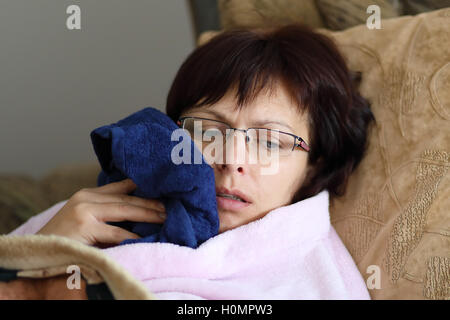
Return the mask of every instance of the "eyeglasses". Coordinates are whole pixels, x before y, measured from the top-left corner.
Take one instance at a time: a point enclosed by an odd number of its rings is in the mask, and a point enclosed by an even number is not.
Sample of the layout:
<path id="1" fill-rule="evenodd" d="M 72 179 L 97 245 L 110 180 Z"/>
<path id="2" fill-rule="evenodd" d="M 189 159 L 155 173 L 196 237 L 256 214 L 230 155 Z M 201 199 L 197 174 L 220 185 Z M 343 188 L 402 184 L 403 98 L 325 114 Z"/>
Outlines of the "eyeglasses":
<path id="1" fill-rule="evenodd" d="M 176 122 L 180 127 L 188 131 L 194 142 L 200 142 L 203 147 L 211 143 L 211 138 L 215 136 L 214 141 L 221 138 L 224 145 L 234 131 L 240 131 L 245 133 L 246 138 L 245 140 L 248 151 L 263 150 L 270 153 L 275 150 L 282 156 L 288 156 L 294 149 L 299 148 L 309 153 L 310 148 L 306 142 L 300 137 L 293 134 L 273 129 L 261 128 L 251 128 L 245 129 L 233 128 L 229 125 L 221 121 L 197 117 L 182 117 Z"/>

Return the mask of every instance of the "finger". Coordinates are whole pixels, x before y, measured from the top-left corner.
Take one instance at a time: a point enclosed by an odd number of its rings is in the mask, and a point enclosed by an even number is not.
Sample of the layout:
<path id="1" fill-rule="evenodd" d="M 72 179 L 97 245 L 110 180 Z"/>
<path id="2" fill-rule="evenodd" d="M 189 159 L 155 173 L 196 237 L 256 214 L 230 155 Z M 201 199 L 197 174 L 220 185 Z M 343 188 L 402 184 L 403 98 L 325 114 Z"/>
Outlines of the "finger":
<path id="1" fill-rule="evenodd" d="M 92 190 L 99 193 L 106 194 L 119 194 L 121 193 L 126 194 L 131 192 L 136 188 L 136 184 L 130 179 L 124 179 L 124 180 L 117 182 L 110 183 L 100 187 L 94 188 Z"/>
<path id="2" fill-rule="evenodd" d="M 158 200 L 154 199 L 149 199 L 123 194 L 98 194 L 94 199 L 90 199 L 90 202 L 99 203 L 123 203 L 151 209 L 161 212 L 165 212 L 165 208 L 162 202 Z"/>
<path id="3" fill-rule="evenodd" d="M 165 213 L 144 207 L 136 206 L 124 203 L 93 203 L 94 208 L 93 211 L 94 216 L 100 221 L 106 222 L 107 221 L 113 222 L 126 221 L 142 222 L 155 223 L 164 223 L 166 217 Z"/>
<path id="4" fill-rule="evenodd" d="M 98 232 L 95 237 L 96 243 L 104 243 L 117 244 L 127 239 L 140 239 L 139 235 L 128 231 L 122 228 L 105 224 L 101 224 L 103 225 L 98 229 Z"/>

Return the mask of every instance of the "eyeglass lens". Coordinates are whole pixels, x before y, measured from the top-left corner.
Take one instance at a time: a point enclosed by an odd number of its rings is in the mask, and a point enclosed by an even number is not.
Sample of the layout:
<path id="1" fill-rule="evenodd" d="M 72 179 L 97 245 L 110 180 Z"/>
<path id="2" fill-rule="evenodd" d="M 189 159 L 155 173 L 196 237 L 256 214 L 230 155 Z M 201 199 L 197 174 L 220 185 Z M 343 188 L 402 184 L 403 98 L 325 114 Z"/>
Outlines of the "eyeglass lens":
<path id="1" fill-rule="evenodd" d="M 295 140 L 293 136 L 275 130 L 255 128 L 251 128 L 246 130 L 237 129 L 233 129 L 226 124 L 219 121 L 190 118 L 186 118 L 183 124 L 183 128 L 187 130 L 198 147 L 199 145 L 203 150 L 211 144 L 221 144 L 225 146 L 230 137 L 235 137 L 236 131 L 240 131 L 245 135 L 247 150 L 260 157 L 266 155 L 266 157 L 271 157 L 273 152 L 277 152 L 281 155 L 287 155 L 291 153 L 294 148 Z"/>

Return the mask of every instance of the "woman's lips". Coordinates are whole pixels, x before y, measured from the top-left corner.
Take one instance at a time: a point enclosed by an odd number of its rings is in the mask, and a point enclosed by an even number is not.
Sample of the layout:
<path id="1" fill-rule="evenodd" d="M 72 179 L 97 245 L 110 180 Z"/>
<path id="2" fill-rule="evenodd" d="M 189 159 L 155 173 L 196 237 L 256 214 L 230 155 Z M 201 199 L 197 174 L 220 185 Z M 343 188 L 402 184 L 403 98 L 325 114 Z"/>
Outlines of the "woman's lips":
<path id="1" fill-rule="evenodd" d="M 225 198 L 220 196 L 216 196 L 217 204 L 219 209 L 221 209 L 231 211 L 238 211 L 243 209 L 249 206 L 252 203 L 246 202 L 242 202 L 238 200 L 234 200 L 229 198 Z"/>

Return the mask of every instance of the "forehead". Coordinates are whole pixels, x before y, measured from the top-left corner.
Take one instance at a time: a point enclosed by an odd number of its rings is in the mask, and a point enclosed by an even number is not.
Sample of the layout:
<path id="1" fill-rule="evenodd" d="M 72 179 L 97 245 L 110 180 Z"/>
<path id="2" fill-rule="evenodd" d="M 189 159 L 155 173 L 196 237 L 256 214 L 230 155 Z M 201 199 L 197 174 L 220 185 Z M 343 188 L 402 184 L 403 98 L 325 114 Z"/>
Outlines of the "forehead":
<path id="1" fill-rule="evenodd" d="M 238 117 L 241 119 L 249 118 L 254 119 L 270 119 L 281 120 L 293 124 L 304 121 L 306 115 L 302 113 L 297 101 L 288 93 L 284 86 L 277 84 L 269 88 L 263 88 L 254 99 L 238 108 L 237 99 L 237 88 L 230 89 L 216 104 L 206 105 L 190 109 L 187 113 L 210 113 L 225 115 L 229 120 L 233 121 Z"/>

